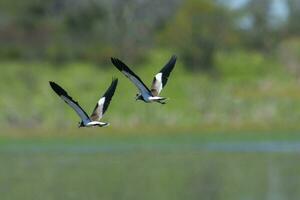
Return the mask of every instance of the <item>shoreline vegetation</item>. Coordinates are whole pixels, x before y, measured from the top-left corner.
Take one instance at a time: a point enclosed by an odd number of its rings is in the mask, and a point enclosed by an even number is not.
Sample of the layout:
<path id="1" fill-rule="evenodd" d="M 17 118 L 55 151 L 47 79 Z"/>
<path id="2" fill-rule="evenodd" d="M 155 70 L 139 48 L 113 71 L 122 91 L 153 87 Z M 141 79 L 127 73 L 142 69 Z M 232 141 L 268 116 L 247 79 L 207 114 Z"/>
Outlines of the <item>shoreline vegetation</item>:
<path id="1" fill-rule="evenodd" d="M 274 59 L 255 53 L 238 51 L 234 53 L 219 53 L 217 59 L 218 73 L 214 74 L 188 72 L 179 58 L 170 80 L 162 95 L 169 97 L 167 105 L 145 104 L 135 101 L 136 88 L 124 77 L 117 72 L 114 67 L 109 65 L 103 68 L 93 64 L 75 62 L 62 65 L 57 65 L 44 62 L 1 62 L 0 87 L 1 91 L 0 112 L 0 124 L 3 129 L 46 129 L 50 128 L 65 129 L 76 128 L 79 120 L 76 114 L 66 105 L 57 98 L 49 86 L 48 81 L 55 81 L 65 87 L 73 98 L 90 113 L 101 94 L 114 75 L 120 79 L 120 83 L 113 100 L 109 111 L 105 114 L 104 119 L 111 122 L 111 126 L 99 132 L 127 129 L 159 130 L 160 128 L 173 131 L 180 130 L 190 130 L 194 132 L 219 131 L 239 131 L 254 130 L 258 131 L 279 130 L 289 130 L 293 131 L 300 130 L 300 83 L 297 77 L 286 69 Z M 158 52 L 154 53 L 153 59 L 144 64 L 132 66 L 145 81 L 147 85 L 151 85 L 152 77 L 164 64 L 171 54 L 170 51 L 162 55 Z"/>

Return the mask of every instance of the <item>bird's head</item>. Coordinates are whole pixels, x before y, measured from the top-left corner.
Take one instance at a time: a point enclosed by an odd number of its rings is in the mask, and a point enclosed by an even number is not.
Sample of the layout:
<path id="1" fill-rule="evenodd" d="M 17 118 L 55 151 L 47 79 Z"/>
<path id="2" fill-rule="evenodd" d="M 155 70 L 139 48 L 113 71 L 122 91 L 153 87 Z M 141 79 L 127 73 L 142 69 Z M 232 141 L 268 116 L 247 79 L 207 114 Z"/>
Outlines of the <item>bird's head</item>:
<path id="1" fill-rule="evenodd" d="M 79 122 L 78 123 L 78 128 L 84 127 L 84 125 L 83 121 Z"/>

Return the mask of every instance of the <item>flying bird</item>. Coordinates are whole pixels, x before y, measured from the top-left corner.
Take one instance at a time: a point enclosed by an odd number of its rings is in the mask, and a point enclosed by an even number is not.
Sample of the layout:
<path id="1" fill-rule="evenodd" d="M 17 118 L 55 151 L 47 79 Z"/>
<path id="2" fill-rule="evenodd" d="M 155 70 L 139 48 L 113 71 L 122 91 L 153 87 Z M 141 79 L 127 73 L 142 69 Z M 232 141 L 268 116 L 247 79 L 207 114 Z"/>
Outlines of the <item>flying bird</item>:
<path id="1" fill-rule="evenodd" d="M 129 78 L 132 83 L 138 88 L 139 92 L 136 96 L 136 100 L 141 100 L 147 103 L 153 102 L 157 102 L 163 104 L 165 104 L 167 98 L 158 96 L 160 93 L 165 86 L 168 80 L 168 78 L 172 70 L 173 70 L 177 59 L 175 55 L 173 55 L 165 66 L 155 75 L 153 80 L 152 83 L 151 89 L 149 89 L 137 75 L 124 63 L 120 60 L 116 58 L 111 58 L 111 61 L 117 69 L 123 73 L 127 78 Z"/>
<path id="2" fill-rule="evenodd" d="M 99 100 L 96 105 L 90 117 L 87 114 L 76 101 L 72 99 L 64 89 L 54 82 L 51 81 L 49 82 L 51 87 L 57 95 L 61 98 L 70 106 L 71 106 L 81 119 L 79 123 L 78 127 L 98 127 L 96 126 L 102 127 L 107 126 L 110 124 L 108 123 L 99 121 L 103 116 L 106 111 L 115 92 L 118 83 L 118 79 L 113 79 L 111 84 L 104 94 Z"/>

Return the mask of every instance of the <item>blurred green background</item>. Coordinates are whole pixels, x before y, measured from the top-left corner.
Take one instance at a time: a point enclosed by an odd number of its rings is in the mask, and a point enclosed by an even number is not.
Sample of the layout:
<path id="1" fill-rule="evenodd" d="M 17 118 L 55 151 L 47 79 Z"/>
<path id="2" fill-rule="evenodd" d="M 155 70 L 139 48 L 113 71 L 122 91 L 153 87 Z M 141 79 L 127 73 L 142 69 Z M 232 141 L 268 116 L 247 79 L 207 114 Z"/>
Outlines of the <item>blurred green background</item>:
<path id="1" fill-rule="evenodd" d="M 198 199 L 271 199 L 299 199 L 300 176 L 297 171 L 300 167 L 299 157 L 300 149 L 300 22 L 300 0 L 292 0 L 25 0 L 1 0 L 0 5 L 0 128 L 0 189 L 1 199 Z M 150 86 L 153 77 L 174 53 L 179 58 L 162 96 L 171 98 L 166 105 L 144 103 L 135 101 L 136 88 L 110 62 L 110 57 L 118 57 L 131 67 Z M 92 111 L 96 102 L 108 86 L 113 76 L 118 77 L 120 81 L 115 95 L 103 121 L 112 123 L 108 128 L 77 129 L 79 118 L 49 87 L 48 81 L 52 80 L 63 86 L 68 92 L 88 113 Z"/>

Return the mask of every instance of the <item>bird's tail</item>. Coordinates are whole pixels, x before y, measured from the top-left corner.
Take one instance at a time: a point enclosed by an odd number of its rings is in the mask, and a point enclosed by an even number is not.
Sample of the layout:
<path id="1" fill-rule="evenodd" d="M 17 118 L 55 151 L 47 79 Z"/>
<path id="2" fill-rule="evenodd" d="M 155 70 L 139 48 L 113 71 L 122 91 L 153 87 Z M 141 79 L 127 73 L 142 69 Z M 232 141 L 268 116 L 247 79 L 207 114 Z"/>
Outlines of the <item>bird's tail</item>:
<path id="1" fill-rule="evenodd" d="M 152 100 L 161 104 L 166 104 L 166 101 L 170 99 L 165 97 L 160 97 L 156 96 L 158 97 L 151 97 Z"/>
<path id="2" fill-rule="evenodd" d="M 110 125 L 110 123 L 102 122 L 100 122 L 100 127 L 105 127 Z"/>

